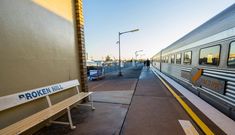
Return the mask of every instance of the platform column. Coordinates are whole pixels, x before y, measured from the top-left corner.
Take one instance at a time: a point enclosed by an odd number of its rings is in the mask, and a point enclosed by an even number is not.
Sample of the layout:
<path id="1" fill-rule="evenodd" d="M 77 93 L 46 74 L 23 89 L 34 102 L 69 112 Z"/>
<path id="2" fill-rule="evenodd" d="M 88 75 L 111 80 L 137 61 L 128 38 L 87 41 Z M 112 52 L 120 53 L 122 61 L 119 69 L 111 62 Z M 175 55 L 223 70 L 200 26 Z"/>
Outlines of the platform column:
<path id="1" fill-rule="evenodd" d="M 81 90 L 82 92 L 86 92 L 88 91 L 87 78 L 86 58 L 85 44 L 84 31 L 84 22 L 83 11 L 83 7 L 82 0 L 75 0 L 73 1 L 74 9 L 74 18 L 75 34 L 75 38 L 77 47 L 78 57 L 79 77 L 80 84 L 81 86 Z"/>

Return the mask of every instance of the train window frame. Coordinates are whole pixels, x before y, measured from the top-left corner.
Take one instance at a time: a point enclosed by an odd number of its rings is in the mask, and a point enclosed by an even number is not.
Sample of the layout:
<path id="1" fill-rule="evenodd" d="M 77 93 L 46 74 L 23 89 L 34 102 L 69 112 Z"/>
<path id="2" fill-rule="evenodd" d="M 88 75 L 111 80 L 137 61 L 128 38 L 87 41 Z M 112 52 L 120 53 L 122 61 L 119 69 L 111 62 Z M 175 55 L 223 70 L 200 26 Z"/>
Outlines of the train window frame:
<path id="1" fill-rule="evenodd" d="M 215 45 L 208 46 L 206 47 L 200 48 L 199 53 L 199 59 L 198 64 L 202 66 L 211 66 L 218 67 L 220 64 L 221 50 L 221 44 L 217 44 Z M 200 62 L 201 50 L 213 47 L 216 47 L 214 46 L 219 46 L 219 57 L 218 64 L 217 65 L 209 64 L 200 64 Z"/>
<path id="2" fill-rule="evenodd" d="M 170 59 L 170 63 L 173 64 L 175 63 L 175 54 L 172 54 Z M 172 60 L 172 55 L 174 57 L 173 59 L 173 63 Z"/>
<path id="3" fill-rule="evenodd" d="M 233 65 L 229 65 L 229 61 L 231 50 L 232 43 L 234 43 L 234 47 L 235 45 L 235 41 L 231 41 L 229 44 L 228 52 L 227 63 L 227 67 L 231 68 L 235 68 L 235 64 Z"/>
<path id="4" fill-rule="evenodd" d="M 191 65 L 192 63 L 192 51 L 185 51 L 183 54 L 183 64 L 187 65 Z M 190 62 L 188 63 L 185 62 L 185 54 L 188 53 L 190 52 L 191 53 L 190 57 L 191 56 Z"/>
<path id="5" fill-rule="evenodd" d="M 180 65 L 181 63 L 182 65 L 182 53 L 176 53 L 178 54 L 176 54 L 175 63 Z M 180 56 L 180 63 L 177 63 L 177 55 L 179 54 Z"/>

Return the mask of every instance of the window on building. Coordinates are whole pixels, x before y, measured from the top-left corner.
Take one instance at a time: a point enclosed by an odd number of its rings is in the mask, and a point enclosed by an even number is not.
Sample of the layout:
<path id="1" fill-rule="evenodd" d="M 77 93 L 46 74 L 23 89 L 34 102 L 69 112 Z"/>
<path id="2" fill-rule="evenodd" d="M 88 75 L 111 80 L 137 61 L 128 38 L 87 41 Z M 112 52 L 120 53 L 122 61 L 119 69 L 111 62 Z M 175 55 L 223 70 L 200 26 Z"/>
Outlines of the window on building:
<path id="1" fill-rule="evenodd" d="M 200 52 L 199 64 L 204 65 L 213 65 L 217 66 L 219 65 L 220 53 L 220 45 L 216 45 L 216 46 L 209 47 L 201 49 Z"/>
<path id="2" fill-rule="evenodd" d="M 181 53 L 180 53 L 176 55 L 176 64 L 181 64 Z"/>
<path id="3" fill-rule="evenodd" d="M 173 55 L 175 54 L 171 55 L 171 63 L 174 64 L 175 62 L 175 55 Z"/>
<path id="4" fill-rule="evenodd" d="M 235 67 L 235 42 L 232 42 L 230 45 L 229 55 L 228 62 L 228 66 L 233 67 Z"/>
<path id="5" fill-rule="evenodd" d="M 191 64 L 192 58 L 192 51 L 187 51 L 189 52 L 185 52 L 184 55 L 183 63 L 186 64 Z"/>

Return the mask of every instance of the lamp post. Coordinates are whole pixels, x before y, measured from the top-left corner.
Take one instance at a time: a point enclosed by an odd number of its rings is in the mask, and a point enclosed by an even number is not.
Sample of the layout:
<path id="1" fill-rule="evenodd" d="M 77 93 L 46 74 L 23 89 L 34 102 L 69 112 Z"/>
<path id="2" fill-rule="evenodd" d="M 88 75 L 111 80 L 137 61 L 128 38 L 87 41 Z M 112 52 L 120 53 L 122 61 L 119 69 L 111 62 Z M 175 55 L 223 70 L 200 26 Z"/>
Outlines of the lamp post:
<path id="1" fill-rule="evenodd" d="M 138 52 L 142 52 L 144 50 L 137 50 L 139 51 L 135 51 L 135 66 L 137 66 L 137 60 Z"/>
<path id="2" fill-rule="evenodd" d="M 123 32 L 119 32 L 118 35 L 119 39 L 117 43 L 119 44 L 119 74 L 117 75 L 122 76 L 121 65 L 121 54 L 120 41 L 120 36 L 127 33 L 135 32 L 139 31 L 139 29 L 136 29 L 132 30 Z"/>

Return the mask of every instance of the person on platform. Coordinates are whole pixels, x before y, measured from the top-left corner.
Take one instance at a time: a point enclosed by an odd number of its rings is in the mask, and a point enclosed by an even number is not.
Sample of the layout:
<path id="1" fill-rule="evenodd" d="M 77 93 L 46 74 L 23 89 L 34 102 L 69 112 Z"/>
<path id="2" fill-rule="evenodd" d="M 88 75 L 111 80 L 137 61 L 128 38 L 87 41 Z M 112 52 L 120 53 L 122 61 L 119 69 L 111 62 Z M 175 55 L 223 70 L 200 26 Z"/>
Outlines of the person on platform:
<path id="1" fill-rule="evenodd" d="M 147 69 L 149 69 L 150 65 L 150 60 L 148 59 L 147 58 L 146 63 Z"/>

